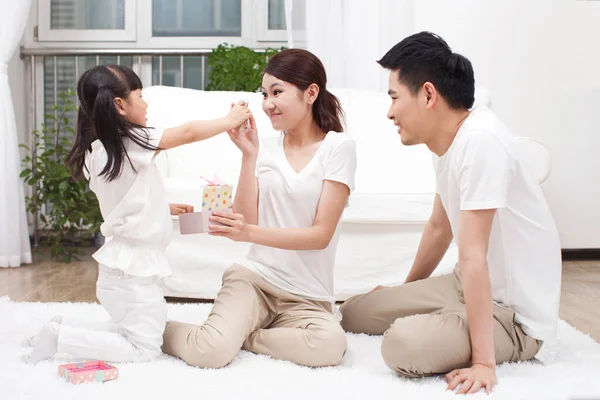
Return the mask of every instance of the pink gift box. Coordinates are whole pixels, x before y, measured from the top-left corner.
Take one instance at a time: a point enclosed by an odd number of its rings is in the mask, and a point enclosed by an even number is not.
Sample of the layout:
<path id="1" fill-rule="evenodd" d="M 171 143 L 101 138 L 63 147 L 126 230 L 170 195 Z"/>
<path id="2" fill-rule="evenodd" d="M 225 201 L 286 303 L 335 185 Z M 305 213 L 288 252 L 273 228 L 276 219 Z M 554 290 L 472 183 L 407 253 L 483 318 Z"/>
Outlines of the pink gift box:
<path id="1" fill-rule="evenodd" d="M 79 363 L 63 364 L 58 367 L 58 375 L 66 381 L 75 384 L 79 384 L 87 382 L 103 382 L 113 380 L 118 378 L 119 373 L 117 368 L 104 362 L 99 360 L 91 361 Z"/>
<path id="2" fill-rule="evenodd" d="M 223 224 L 216 222 L 208 220 L 212 215 L 213 211 L 203 211 L 199 212 L 183 213 L 179 215 L 180 232 L 182 235 L 202 233 L 209 233 L 209 225 L 221 225 Z M 232 213 L 231 207 L 226 209 L 220 210 L 221 213 Z"/>

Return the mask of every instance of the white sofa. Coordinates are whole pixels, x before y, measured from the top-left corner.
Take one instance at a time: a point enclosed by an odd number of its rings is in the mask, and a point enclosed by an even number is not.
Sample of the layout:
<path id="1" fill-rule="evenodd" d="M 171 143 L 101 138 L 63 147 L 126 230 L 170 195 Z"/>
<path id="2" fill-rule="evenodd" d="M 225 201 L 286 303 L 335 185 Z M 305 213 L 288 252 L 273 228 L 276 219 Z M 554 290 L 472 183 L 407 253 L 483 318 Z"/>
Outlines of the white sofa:
<path id="1" fill-rule="evenodd" d="M 385 117 L 391 101 L 387 94 L 345 89 L 331 90 L 338 96 L 346 114 L 347 132 L 357 143 L 356 189 L 343 216 L 335 270 L 335 291 L 337 300 L 343 300 L 354 294 L 367 291 L 379 284 L 389 285 L 401 283 L 407 274 L 415 255 L 424 226 L 430 214 L 434 192 L 434 174 L 429 150 L 424 146 L 402 146 L 394 125 Z M 174 236 L 167 253 L 174 275 L 164 283 L 165 296 L 214 299 L 220 287 L 222 273 L 231 264 L 243 258 L 250 245 L 246 243 L 239 243 L 205 234 L 179 235 L 178 219 L 174 217 Z M 223 134 L 205 141 L 163 152 L 157 161 L 164 178 L 170 202 L 189 203 L 200 209 L 202 180 L 200 176 L 211 177 L 216 174 L 230 183 L 237 184 L 241 157 L 241 153 L 230 141 L 227 135 Z M 156 86 L 144 89 L 144 97 L 148 104 L 148 126 L 167 127 L 177 125 L 192 119 L 210 119 L 226 115 L 231 103 L 242 99 L 247 100 L 255 117 L 260 137 L 279 135 L 272 128 L 262 109 L 260 93 L 208 92 L 177 88 Z M 449 273 L 457 260 L 456 248 L 453 244 L 434 274 Z M 489 105 L 489 97 L 486 91 L 477 89 L 476 102 Z"/>

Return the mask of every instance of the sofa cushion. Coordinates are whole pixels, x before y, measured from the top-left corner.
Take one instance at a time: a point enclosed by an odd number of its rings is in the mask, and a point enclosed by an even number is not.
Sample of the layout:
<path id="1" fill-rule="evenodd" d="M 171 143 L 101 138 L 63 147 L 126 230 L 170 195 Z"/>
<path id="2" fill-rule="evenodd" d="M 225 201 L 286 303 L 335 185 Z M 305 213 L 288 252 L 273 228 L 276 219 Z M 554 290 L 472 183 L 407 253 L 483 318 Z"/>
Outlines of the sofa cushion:
<path id="1" fill-rule="evenodd" d="M 357 153 L 356 188 L 344 217 L 345 221 L 359 223 L 378 221 L 382 223 L 408 223 L 426 220 L 430 214 L 435 184 L 435 178 L 430 152 L 424 145 L 412 146 L 403 146 L 393 124 L 385 117 L 391 101 L 387 95 L 383 93 L 351 89 L 330 89 L 340 100 L 345 113 L 346 131 L 356 141 Z M 229 183 L 237 184 L 241 160 L 240 152 L 226 135 L 219 135 L 208 140 L 169 150 L 160 154 L 157 162 L 174 200 L 199 206 L 202 182 L 200 176 L 210 177 L 217 175 Z M 272 129 L 269 119 L 262 110 L 262 97 L 261 93 L 235 92 L 210 92 L 170 87 L 155 86 L 144 89 L 144 96 L 149 105 L 148 112 L 148 122 L 149 126 L 166 127 L 174 126 L 196 119 L 212 119 L 226 115 L 232 102 L 247 100 L 254 115 L 261 139 L 281 135 Z M 489 92 L 479 87 L 476 92 L 476 104 L 490 104 Z"/>
<path id="2" fill-rule="evenodd" d="M 346 116 L 346 131 L 357 143 L 356 194 L 406 194 L 433 193 L 435 185 L 433 169 L 429 150 L 423 145 L 406 147 L 402 145 L 394 125 L 385 117 L 391 101 L 386 93 L 351 89 L 329 89 L 339 98 Z M 154 86 L 144 89 L 144 96 L 149 105 L 148 112 L 148 125 L 162 128 L 179 125 L 193 119 L 213 119 L 226 115 L 232 102 L 247 100 L 254 115 L 261 139 L 281 134 L 272 129 L 269 119 L 262 110 L 262 97 L 261 93 L 204 91 L 171 87 Z M 227 135 L 219 135 L 208 140 L 164 152 L 157 161 L 163 176 L 193 176 L 217 174 L 229 182 L 237 182 L 240 165 L 240 153 L 230 141 Z M 487 90 L 477 87 L 475 97 L 475 103 L 490 106 L 490 97 Z"/>
<path id="3" fill-rule="evenodd" d="M 369 223 L 388 224 L 422 225 L 427 221 L 431 213 L 434 195 L 430 194 L 354 194 L 350 196 L 349 207 L 345 209 L 342 220 L 344 223 L 363 224 Z M 192 177 L 179 176 L 175 177 L 168 177 L 164 180 L 168 201 L 172 203 L 181 203 L 193 205 L 196 210 L 200 210 L 202 205 L 202 186 L 206 184 L 200 177 Z"/>
<path id="4" fill-rule="evenodd" d="M 395 128 L 385 116 L 390 100 L 384 93 L 340 89 L 332 91 L 339 97 L 346 116 L 347 133 L 353 137 L 357 144 L 356 193 L 432 193 L 434 186 L 432 163 L 428 150 L 423 146 L 403 147 Z M 149 126 L 166 127 L 175 126 L 194 119 L 211 119 L 226 115 L 232 102 L 244 99 L 249 101 L 249 106 L 254 115 L 261 139 L 281 134 L 273 130 L 267 117 L 262 110 L 261 94 L 255 93 L 231 92 L 210 92 L 168 87 L 151 87 L 144 90 L 144 96 L 149 105 L 148 112 L 148 122 Z M 240 165 L 240 152 L 230 141 L 227 135 L 219 135 L 208 140 L 169 150 L 162 156 L 167 162 L 159 162 L 164 176 L 181 176 L 218 175 L 230 182 L 237 182 Z"/>

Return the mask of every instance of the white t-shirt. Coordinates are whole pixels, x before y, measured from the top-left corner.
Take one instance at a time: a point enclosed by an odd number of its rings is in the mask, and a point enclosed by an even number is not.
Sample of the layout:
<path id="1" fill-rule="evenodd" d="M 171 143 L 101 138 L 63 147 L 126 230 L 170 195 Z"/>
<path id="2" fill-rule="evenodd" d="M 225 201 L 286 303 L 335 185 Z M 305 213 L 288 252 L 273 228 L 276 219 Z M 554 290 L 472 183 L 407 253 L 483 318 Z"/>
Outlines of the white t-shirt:
<path id="1" fill-rule="evenodd" d="M 137 276 L 169 276 L 171 272 L 164 252 L 171 239 L 172 223 L 164 186 L 154 158 L 156 151 L 144 149 L 129 139 L 124 139 L 126 150 L 133 167 L 125 156 L 121 175 L 109 183 L 104 176 L 98 176 L 108 161 L 107 152 L 99 140 L 92 142 L 92 151 L 87 153 L 85 163 L 87 171 L 84 169 L 90 188 L 97 196 L 104 221 L 101 227 L 101 232 L 108 240 L 93 256 L 96 261 L 111 268 L 121 269 L 127 274 Z M 163 131 L 149 128 L 149 144 L 156 146 L 160 143 Z"/>
<path id="2" fill-rule="evenodd" d="M 554 221 L 539 184 L 534 179 L 519 158 L 517 150 L 518 141 L 489 109 L 479 105 L 470 114 L 464 122 L 447 152 L 441 157 L 434 156 L 437 191 L 448 216 L 454 237 L 458 243 L 460 227 L 459 218 L 461 210 L 497 209 L 493 220 L 487 258 L 494 302 L 513 310 L 525 333 L 536 339 L 549 340 L 554 334 L 558 318 L 561 280 L 561 248 L 558 234 Z"/>
<path id="3" fill-rule="evenodd" d="M 283 145 L 284 136 L 262 140 L 258 158 L 256 172 L 259 184 L 258 225 L 273 228 L 303 228 L 313 226 L 323 186 L 325 180 L 340 182 L 348 186 L 351 193 L 354 189 L 354 180 L 356 165 L 356 151 L 355 142 L 345 133 L 329 132 L 306 167 L 298 173 L 290 165 L 285 155 Z M 253 244 L 243 264 L 262 275 L 266 280 L 282 290 L 310 299 L 324 301 L 334 301 L 333 275 L 336 251 L 339 237 L 339 222 L 333 237 L 327 248 L 320 250 L 285 250 Z"/>

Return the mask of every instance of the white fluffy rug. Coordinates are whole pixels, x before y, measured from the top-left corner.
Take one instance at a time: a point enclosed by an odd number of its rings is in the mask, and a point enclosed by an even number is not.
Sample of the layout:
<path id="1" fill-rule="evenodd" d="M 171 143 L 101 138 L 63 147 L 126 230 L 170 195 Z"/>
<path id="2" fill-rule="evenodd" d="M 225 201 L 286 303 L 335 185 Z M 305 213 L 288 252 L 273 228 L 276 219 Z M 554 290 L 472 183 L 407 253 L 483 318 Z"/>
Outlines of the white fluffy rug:
<path id="1" fill-rule="evenodd" d="M 29 350 L 19 346 L 23 338 L 38 332 L 43 323 L 57 314 L 90 318 L 107 318 L 105 311 L 99 305 L 66 303 L 14 303 L 7 297 L 0 297 L 0 399 L 14 400 L 27 399 L 111 399 L 161 399 L 168 400 L 191 399 L 329 399 L 443 399 L 456 397 L 453 393 L 445 391 L 445 384 L 442 378 L 411 380 L 400 378 L 385 366 L 380 355 L 380 338 L 361 335 L 348 335 L 348 351 L 341 366 L 319 369 L 300 367 L 288 362 L 276 361 L 266 357 L 243 352 L 228 366 L 220 370 L 205 370 L 189 367 L 180 361 L 165 355 L 155 362 L 144 364 L 119 364 L 120 376 L 116 381 L 78 385 L 67 384 L 57 376 L 57 365 L 71 360 L 66 358 L 43 362 L 35 366 L 23 364 L 19 357 Z M 600 399 L 600 345 L 561 320 L 558 341 L 544 345 L 536 361 L 502 365 L 496 370 L 499 382 L 491 396 L 480 393 L 471 398 L 540 399 Z M 211 304 L 188 304 L 184 305 L 169 305 L 169 318 L 178 320 L 201 323 L 209 312 Z"/>

